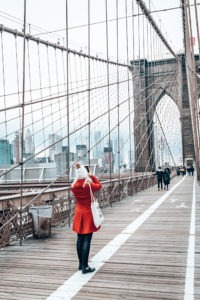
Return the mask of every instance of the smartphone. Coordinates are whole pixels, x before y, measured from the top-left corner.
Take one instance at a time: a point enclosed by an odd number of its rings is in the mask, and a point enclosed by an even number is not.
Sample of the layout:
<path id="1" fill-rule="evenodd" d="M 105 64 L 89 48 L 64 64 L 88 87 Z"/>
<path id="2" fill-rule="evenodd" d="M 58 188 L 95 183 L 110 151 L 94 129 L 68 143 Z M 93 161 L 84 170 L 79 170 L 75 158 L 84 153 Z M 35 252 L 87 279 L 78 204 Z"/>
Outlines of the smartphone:
<path id="1" fill-rule="evenodd" d="M 85 166 L 85 167 L 89 174 L 89 171 L 90 173 L 89 167 L 90 166 Z"/>

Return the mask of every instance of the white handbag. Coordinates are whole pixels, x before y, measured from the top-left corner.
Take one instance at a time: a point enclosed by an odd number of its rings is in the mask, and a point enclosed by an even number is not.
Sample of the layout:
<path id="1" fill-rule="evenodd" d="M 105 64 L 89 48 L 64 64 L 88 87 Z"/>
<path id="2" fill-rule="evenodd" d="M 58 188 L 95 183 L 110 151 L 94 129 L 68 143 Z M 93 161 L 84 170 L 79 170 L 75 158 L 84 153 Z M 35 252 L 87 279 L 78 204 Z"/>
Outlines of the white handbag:
<path id="1" fill-rule="evenodd" d="M 91 186 L 89 183 L 90 190 L 91 200 L 91 209 L 93 217 L 94 224 L 97 229 L 104 221 L 104 217 L 100 208 L 99 205 L 98 201 L 96 200 L 92 191 Z"/>

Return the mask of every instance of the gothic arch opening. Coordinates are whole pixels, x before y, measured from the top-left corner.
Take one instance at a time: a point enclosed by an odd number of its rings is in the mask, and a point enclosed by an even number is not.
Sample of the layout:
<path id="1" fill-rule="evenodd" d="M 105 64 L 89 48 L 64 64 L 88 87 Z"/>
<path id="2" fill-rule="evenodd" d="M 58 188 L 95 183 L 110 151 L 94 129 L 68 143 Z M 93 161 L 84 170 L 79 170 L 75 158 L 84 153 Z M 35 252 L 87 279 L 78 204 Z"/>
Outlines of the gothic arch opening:
<path id="1" fill-rule="evenodd" d="M 182 152 L 182 137 L 181 130 L 180 113 L 178 108 L 176 104 L 172 98 L 166 94 L 160 99 L 157 105 L 155 110 L 153 119 L 154 123 L 154 134 L 155 156 L 155 160 L 156 168 L 161 165 L 163 167 L 168 165 L 172 166 L 177 165 L 182 165 L 183 161 Z"/>

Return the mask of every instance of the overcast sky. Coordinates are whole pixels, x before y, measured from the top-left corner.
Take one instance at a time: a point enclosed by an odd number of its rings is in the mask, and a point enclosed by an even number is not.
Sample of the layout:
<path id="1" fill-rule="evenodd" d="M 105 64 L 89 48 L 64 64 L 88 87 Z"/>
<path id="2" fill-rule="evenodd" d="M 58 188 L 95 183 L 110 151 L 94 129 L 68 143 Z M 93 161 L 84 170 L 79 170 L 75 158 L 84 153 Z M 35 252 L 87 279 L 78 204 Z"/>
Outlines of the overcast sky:
<path id="1" fill-rule="evenodd" d="M 42 39 L 52 41 L 56 43 L 59 41 L 61 45 L 65 45 L 66 31 L 66 0 L 27 0 L 27 30 L 31 35 L 35 35 Z M 180 0 L 152 0 L 154 1 L 145 0 L 145 2 L 152 12 L 152 16 L 165 37 L 176 53 L 183 50 L 183 39 L 182 24 L 180 4 Z M 88 21 L 87 16 L 87 10 L 88 0 L 68 0 L 69 32 L 69 47 L 79 51 L 81 50 L 87 52 L 87 39 L 88 29 L 86 25 Z M 91 38 L 91 54 L 102 55 L 106 58 L 105 11 L 105 0 L 90 0 L 91 8 Z M 0 24 L 21 31 L 23 26 L 23 12 L 24 0 L 1 0 L 0 11 Z M 116 46 L 112 31 L 116 30 L 116 22 L 109 22 L 109 40 L 110 46 L 109 51 L 116 55 Z M 116 19 L 116 0 L 108 0 L 108 20 Z M 125 16 L 125 0 L 119 0 L 119 18 Z M 128 16 L 131 16 L 132 0 L 127 0 L 128 12 Z M 126 49 L 123 43 L 124 37 L 120 31 L 120 47 Z M 120 21 L 120 30 L 125 31 L 125 20 Z M 137 7 L 135 3 L 134 10 L 134 14 L 137 14 Z M 131 26 L 132 19 L 129 17 L 129 25 Z M 123 56 L 125 52 L 121 51 L 119 54 Z M 53 32 L 50 34 L 42 34 L 46 32 Z M 162 11 L 155 13 L 156 10 L 166 10 Z M 10 79 L 12 76 L 6 76 Z M 169 10 L 166 9 L 173 8 Z"/>
<path id="2" fill-rule="evenodd" d="M 51 39 L 57 40 L 59 37 L 61 44 L 64 37 L 65 39 L 65 31 L 60 31 L 66 27 L 65 14 L 66 0 L 27 0 L 27 23 L 31 24 L 31 33 L 33 34 L 39 33 L 34 26 L 36 26 L 43 30 L 51 31 L 60 30 L 56 33 L 51 35 Z M 152 14 L 158 25 L 161 29 L 164 35 L 172 45 L 175 50 L 178 51 L 183 48 L 182 20 L 181 19 L 181 10 L 176 8 L 180 6 L 180 0 L 169 0 L 165 1 L 159 0 L 150 1 L 150 7 L 151 11 L 173 8 L 173 10 L 165 11 Z M 23 20 L 23 0 L 1 0 L 0 11 L 0 23 L 10 27 L 19 29 L 23 26 L 19 22 Z M 88 0 L 68 0 L 69 16 L 69 27 L 87 24 L 87 6 Z M 86 26 L 81 28 L 70 30 L 70 44 L 76 48 L 83 48 L 87 46 L 87 42 L 85 39 L 87 32 Z M 101 0 L 91 0 L 91 22 L 105 21 L 105 1 Z M 94 36 L 92 47 L 96 52 L 101 51 L 101 37 L 99 34 L 99 27 L 94 29 L 97 33 L 96 38 Z M 115 0 L 108 0 L 108 18 L 115 18 Z M 119 8 L 126 2 L 123 0 L 119 0 Z M 49 39 L 50 37 L 43 35 L 39 35 L 40 38 Z M 149 0 L 144 1 L 148 7 L 149 6 Z M 128 5 L 130 8 L 131 0 L 128 0 Z M 20 20 L 15 20 L 10 17 L 13 16 Z M 123 7 L 120 11 L 121 15 L 123 14 Z"/>

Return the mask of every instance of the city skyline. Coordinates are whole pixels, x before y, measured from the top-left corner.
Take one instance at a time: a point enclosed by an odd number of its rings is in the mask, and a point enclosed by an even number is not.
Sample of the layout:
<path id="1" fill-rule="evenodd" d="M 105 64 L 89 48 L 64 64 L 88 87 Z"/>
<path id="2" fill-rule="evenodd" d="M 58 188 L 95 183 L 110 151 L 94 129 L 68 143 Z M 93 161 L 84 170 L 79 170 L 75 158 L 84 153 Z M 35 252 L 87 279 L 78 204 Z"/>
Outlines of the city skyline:
<path id="1" fill-rule="evenodd" d="M 48 156 L 42 156 L 50 159 L 46 162 L 55 162 L 55 155 L 63 152 L 63 148 L 66 153 L 66 146 L 63 145 L 61 136 L 54 134 L 49 134 L 49 141 L 48 152 L 47 150 Z M 19 131 L 15 131 L 15 137 L 9 144 L 9 140 L 0 139 L 0 146 L 2 143 L 6 143 L 7 147 L 11 147 L 11 153 L 12 159 L 14 164 L 18 164 L 21 159 L 20 154 L 21 156 L 21 135 Z M 31 156 L 35 156 L 36 161 L 39 157 L 35 154 L 35 147 L 33 137 L 29 128 L 28 128 L 25 135 L 25 139 L 23 144 L 24 146 L 24 159 L 28 159 Z M 104 149 L 109 147 L 109 140 L 107 140 L 105 144 L 101 146 L 98 142 L 101 138 L 101 131 L 95 131 L 93 135 L 93 140 L 97 145 L 92 151 L 92 159 L 102 159 L 104 154 Z M 71 153 L 76 153 L 78 158 L 84 158 L 88 157 L 88 145 L 84 144 L 76 144 L 73 152 Z M 111 145 L 110 146 L 114 155 L 116 155 L 118 150 L 117 143 L 117 138 L 114 138 L 114 140 L 110 140 Z M 85 154 L 81 149 L 81 153 L 80 151 L 81 147 L 85 149 Z M 1 153 L 6 150 L 1 148 L 0 148 Z M 123 155 L 121 152 L 120 155 L 122 157 L 121 161 L 123 161 Z M 123 139 L 121 138 L 121 142 L 123 143 Z"/>

